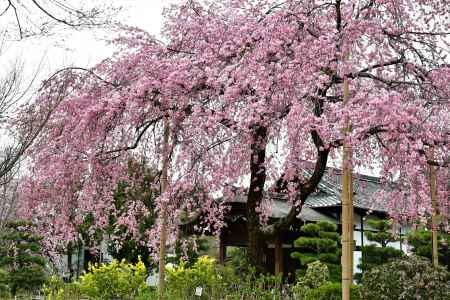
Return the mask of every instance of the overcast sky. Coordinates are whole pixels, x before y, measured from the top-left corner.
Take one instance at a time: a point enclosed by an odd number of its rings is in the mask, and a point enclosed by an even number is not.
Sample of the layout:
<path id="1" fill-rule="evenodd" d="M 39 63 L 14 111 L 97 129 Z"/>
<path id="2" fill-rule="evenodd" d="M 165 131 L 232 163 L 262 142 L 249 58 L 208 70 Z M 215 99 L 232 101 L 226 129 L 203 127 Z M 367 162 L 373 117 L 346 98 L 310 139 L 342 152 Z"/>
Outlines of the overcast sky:
<path id="1" fill-rule="evenodd" d="M 37 74 L 33 89 L 29 90 L 28 97 L 23 100 L 31 99 L 34 92 L 40 83 L 56 71 L 66 66 L 91 67 L 112 54 L 113 48 L 107 45 L 107 32 L 98 30 L 92 30 L 76 31 L 61 27 L 54 31 L 52 36 L 46 37 L 28 38 L 24 40 L 6 42 L 0 50 L 0 77 L 6 76 L 11 66 L 17 62 L 24 66 L 23 87 L 25 88 L 31 80 Z M 175 0 L 91 0 L 100 4 L 104 3 L 123 8 L 117 16 L 117 20 L 124 24 L 141 28 L 156 36 L 160 35 L 162 24 L 162 15 L 163 7 Z M 0 128 L 0 148 L 10 140 L 5 131 Z M 112 37 L 114 33 L 110 32 L 109 36 Z M 4 23 L 7 16 L 3 16 Z M 83 0 L 78 0 L 81 4 Z"/>
<path id="2" fill-rule="evenodd" d="M 19 42 L 10 42 L 0 57 L 0 64 L 4 66 L 16 60 L 22 61 L 29 76 L 39 67 L 40 71 L 39 77 L 43 79 L 56 70 L 62 67 L 70 65 L 75 65 L 83 67 L 92 66 L 104 58 L 108 57 L 113 49 L 106 44 L 105 35 L 98 31 L 87 30 L 79 32 L 65 30 L 61 32 L 56 31 L 54 36 L 47 38 L 39 38 L 23 40 Z M 161 14 L 164 6 L 171 1 L 167 0 L 116 0 L 112 1 L 100 0 L 93 0 L 100 3 L 105 2 L 124 7 L 117 17 L 119 21 L 127 25 L 136 26 L 141 28 L 155 35 L 159 35 L 162 23 L 162 19 Z M 6 71 L 3 67 L 0 73 Z"/>

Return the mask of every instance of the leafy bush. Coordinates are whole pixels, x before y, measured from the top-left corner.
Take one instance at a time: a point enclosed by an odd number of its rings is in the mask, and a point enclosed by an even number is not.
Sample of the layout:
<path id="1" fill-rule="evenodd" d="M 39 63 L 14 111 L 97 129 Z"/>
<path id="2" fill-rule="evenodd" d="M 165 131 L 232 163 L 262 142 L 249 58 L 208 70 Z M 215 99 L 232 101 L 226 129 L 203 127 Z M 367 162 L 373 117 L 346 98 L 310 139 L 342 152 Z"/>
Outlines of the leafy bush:
<path id="1" fill-rule="evenodd" d="M 333 283 L 329 282 L 315 289 L 311 289 L 307 294 L 304 300 L 342 300 L 342 287 L 340 283 Z M 361 299 L 359 292 L 359 286 L 352 286 L 350 292 L 350 300 L 357 300 Z"/>
<path id="2" fill-rule="evenodd" d="M 304 277 L 299 278 L 298 283 L 296 284 L 313 289 L 317 288 L 329 282 L 329 273 L 327 265 L 324 264 L 319 261 L 316 261 L 309 264 L 308 265 L 306 273 Z"/>
<path id="3" fill-rule="evenodd" d="M 398 259 L 373 269 L 363 275 L 363 280 L 364 284 L 361 292 L 364 299 L 370 300 L 374 299 L 379 300 L 401 299 L 405 300 L 422 299 L 428 299 L 439 300 L 450 299 L 450 289 L 447 282 L 450 278 L 450 274 L 443 267 L 433 268 L 429 260 L 421 257 L 413 256 L 405 258 Z"/>
<path id="4" fill-rule="evenodd" d="M 294 288 L 294 292 L 297 300 L 332 300 L 336 299 L 339 300 L 342 298 L 341 283 L 333 283 L 329 281 L 329 273 L 327 265 L 316 260 L 315 262 L 308 264 L 307 270 L 304 276 L 299 278 Z M 351 299 L 355 300 L 359 299 L 359 293 L 356 286 L 351 287 Z"/>
<path id="5" fill-rule="evenodd" d="M 190 268 L 183 262 L 177 267 L 167 269 L 166 286 L 166 299 L 174 300 L 197 299 L 227 299 L 231 300 L 250 299 L 290 299 L 283 296 L 282 281 L 280 276 L 257 274 L 254 268 L 250 268 L 246 273 L 235 273 L 234 269 L 228 266 L 224 266 L 217 264 L 215 260 L 206 256 L 201 256 Z M 195 296 L 195 291 L 197 287 L 202 287 L 202 296 Z M 154 293 L 148 291 L 146 299 L 154 299 Z"/>
<path id="6" fill-rule="evenodd" d="M 298 278 L 296 285 L 294 287 L 294 292 L 299 299 L 305 299 L 309 293 L 311 289 L 316 289 L 321 286 L 329 282 L 329 271 L 327 265 L 318 261 L 307 264 L 307 269 L 305 275 Z"/>
<path id="7" fill-rule="evenodd" d="M 197 297 L 197 299 L 209 299 L 215 296 L 215 293 L 223 291 L 226 283 L 221 273 L 218 269 L 221 266 L 218 266 L 213 258 L 206 256 L 201 256 L 191 267 L 187 267 L 185 262 L 182 261 L 178 267 L 171 267 L 167 269 L 167 275 L 166 279 L 167 283 L 167 295 L 169 299 L 188 299 L 195 295 L 196 288 L 202 288 L 202 296 Z"/>
<path id="8" fill-rule="evenodd" d="M 135 265 L 127 263 L 125 260 L 120 261 L 114 260 L 109 264 L 97 264 L 89 266 L 89 272 L 81 276 L 79 285 L 81 292 L 91 299 L 111 299 L 115 298 L 128 299 L 133 299 L 145 286 L 145 281 L 147 273 L 144 263 L 140 259 Z"/>

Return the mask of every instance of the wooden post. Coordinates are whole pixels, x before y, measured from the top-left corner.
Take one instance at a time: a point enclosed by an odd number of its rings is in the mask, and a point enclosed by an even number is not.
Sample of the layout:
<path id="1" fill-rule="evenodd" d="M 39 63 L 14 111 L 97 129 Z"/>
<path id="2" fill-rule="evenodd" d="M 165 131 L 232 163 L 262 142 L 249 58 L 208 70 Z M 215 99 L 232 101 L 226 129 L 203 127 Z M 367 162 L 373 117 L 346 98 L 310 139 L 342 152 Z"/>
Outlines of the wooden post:
<path id="1" fill-rule="evenodd" d="M 353 279 L 353 249 L 354 245 L 353 234 L 353 195 L 352 172 L 351 159 L 352 161 L 352 149 L 346 140 L 347 135 L 351 130 L 350 120 L 348 118 L 345 122 L 345 126 L 343 130 L 344 136 L 343 148 L 342 179 L 342 255 L 341 259 L 342 271 L 342 300 L 350 300 L 350 289 Z M 344 78 L 343 95 L 343 106 L 347 104 L 349 97 L 349 82 L 347 77 Z"/>
<path id="2" fill-rule="evenodd" d="M 281 241 L 279 237 L 276 237 L 274 247 L 275 268 L 275 275 L 282 275 L 283 271 L 283 251 Z"/>
<path id="3" fill-rule="evenodd" d="M 159 300 L 163 300 L 165 291 L 165 259 L 166 251 L 167 229 L 167 213 L 166 206 L 162 204 L 161 209 L 161 225 L 160 238 L 159 261 L 159 277 L 158 284 Z M 168 184 L 168 177 L 169 149 L 169 135 L 170 131 L 169 122 L 167 117 L 165 117 L 164 120 L 163 153 L 163 162 L 161 176 L 161 194 L 164 193 L 167 188 Z"/>
<path id="4" fill-rule="evenodd" d="M 430 164 L 429 165 L 429 179 L 431 198 L 433 212 L 432 213 L 432 262 L 434 267 L 438 267 L 438 230 L 439 224 L 438 217 L 439 211 L 438 213 L 437 194 L 437 184 L 436 167 Z M 430 159 L 433 160 L 434 158 L 434 153 L 432 148 L 430 151 Z"/>
<path id="5" fill-rule="evenodd" d="M 226 246 L 224 244 L 223 240 L 221 236 L 219 236 L 219 262 L 220 264 L 224 264 L 226 259 Z"/>

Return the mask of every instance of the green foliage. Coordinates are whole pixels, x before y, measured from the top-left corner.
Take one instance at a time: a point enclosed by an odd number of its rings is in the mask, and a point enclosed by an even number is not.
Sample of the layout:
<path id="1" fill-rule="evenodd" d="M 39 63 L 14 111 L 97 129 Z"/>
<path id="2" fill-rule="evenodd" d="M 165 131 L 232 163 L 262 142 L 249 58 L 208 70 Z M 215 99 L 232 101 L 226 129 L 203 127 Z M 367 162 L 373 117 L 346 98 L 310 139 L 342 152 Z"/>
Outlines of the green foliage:
<path id="1" fill-rule="evenodd" d="M 328 267 L 324 264 L 319 261 L 316 261 L 308 264 L 305 276 L 304 276 L 299 279 L 297 284 L 311 289 L 315 289 L 323 285 L 328 282 L 330 277 Z"/>
<path id="2" fill-rule="evenodd" d="M 361 292 L 364 300 L 385 300 L 398 299 L 409 300 L 422 299 L 445 300 L 450 299 L 450 290 L 448 283 L 450 276 L 449 272 L 443 267 L 433 268 L 429 260 L 416 256 L 401 258 L 380 266 L 372 268 L 369 272 L 364 273 L 363 278 L 364 285 L 362 287 Z"/>
<path id="3" fill-rule="evenodd" d="M 250 264 L 248 255 L 247 248 L 243 247 L 227 247 L 227 259 L 230 258 L 227 262 L 227 266 L 228 265 L 239 274 L 246 273 L 250 270 Z"/>
<path id="4" fill-rule="evenodd" d="M 46 300 L 78 300 L 83 298 L 81 293 L 80 286 L 78 282 L 72 283 L 64 283 L 61 278 L 55 276 L 51 276 L 44 285 L 42 289 L 43 292 L 46 297 Z"/>
<path id="5" fill-rule="evenodd" d="M 330 272 L 330 277 L 332 281 L 340 281 L 340 247 L 339 249 L 340 236 L 337 232 L 337 228 L 335 224 L 324 221 L 316 223 L 311 223 L 303 225 L 300 229 L 302 236 L 294 241 L 295 246 L 299 248 L 301 252 L 293 252 L 291 255 L 292 258 L 299 259 L 302 266 L 298 273 L 299 277 L 305 273 L 308 264 L 318 260 L 324 263 L 326 263 Z"/>
<path id="6" fill-rule="evenodd" d="M 202 296 L 198 299 L 208 299 L 214 296 L 214 291 L 220 291 L 224 289 L 222 278 L 219 276 L 218 267 L 214 259 L 207 256 L 202 256 L 189 268 L 183 260 L 178 267 L 171 267 L 167 269 L 167 293 L 170 299 L 187 299 L 195 294 L 196 287 L 202 287 Z"/>
<path id="7" fill-rule="evenodd" d="M 14 297 L 20 290 L 27 291 L 32 291 L 36 290 L 45 282 L 46 278 L 45 267 L 46 263 L 40 251 L 40 242 L 42 238 L 34 233 L 34 225 L 30 222 L 23 220 L 10 221 L 6 224 L 4 232 L 0 233 L 0 267 L 6 271 L 3 280 L 9 288 Z"/>
<path id="8" fill-rule="evenodd" d="M 301 300 L 342 300 L 342 287 L 340 283 L 333 283 L 329 282 L 315 289 L 311 289 L 307 294 L 304 299 L 298 299 Z M 360 297 L 359 286 L 352 286 L 350 290 L 350 299 L 355 300 L 364 299 Z"/>
<path id="9" fill-rule="evenodd" d="M 114 260 L 109 264 L 97 264 L 89 266 L 89 272 L 81 276 L 79 284 L 81 292 L 91 299 L 105 300 L 114 298 L 129 299 L 133 299 L 145 286 L 145 281 L 147 273 L 144 263 L 140 261 L 134 265 L 126 262 L 125 260 L 120 261 Z"/>
<path id="10" fill-rule="evenodd" d="M 360 263 L 358 266 L 362 273 L 357 273 L 354 278 L 359 282 L 361 282 L 363 273 L 369 271 L 374 267 L 384 264 L 392 260 L 403 256 L 403 252 L 400 250 L 386 245 L 397 240 L 390 231 L 392 227 L 392 223 L 388 220 L 369 220 L 368 222 L 369 226 L 376 230 L 375 232 L 365 232 L 366 237 L 370 241 L 376 242 L 382 246 L 374 245 L 374 244 L 362 247 L 362 255 Z"/>
<path id="11" fill-rule="evenodd" d="M 398 239 L 390 232 L 392 228 L 392 222 L 389 220 L 368 220 L 368 225 L 376 231 L 372 232 L 366 231 L 365 234 L 367 238 L 369 241 L 373 241 L 378 243 L 382 246 L 380 247 L 385 247 L 389 244 L 388 243 L 397 241 Z"/>
<path id="12" fill-rule="evenodd" d="M 295 297 L 299 300 L 340 300 L 342 297 L 341 287 L 340 283 L 334 283 L 329 281 L 329 273 L 327 265 L 318 261 L 309 264 L 308 265 L 305 275 L 299 278 L 294 288 Z M 351 289 L 351 299 L 355 300 L 360 299 L 358 289 L 355 285 Z"/>
<path id="13" fill-rule="evenodd" d="M 271 300 L 290 299 L 283 296 L 281 287 L 282 285 L 281 277 L 277 276 L 261 274 L 257 274 L 254 268 L 250 268 L 246 273 L 235 273 L 233 269 L 228 266 L 224 266 L 217 264 L 215 260 L 206 256 L 201 256 L 190 268 L 183 262 L 177 267 L 167 268 L 166 287 L 166 299 L 174 300 L 197 299 L 227 299 L 231 300 L 250 299 L 264 299 Z M 155 291 L 146 291 L 147 299 L 154 299 Z M 197 287 L 202 288 L 202 296 L 195 296 L 195 291 Z"/>
<path id="14" fill-rule="evenodd" d="M 419 231 L 413 231 L 408 234 L 407 238 L 408 242 L 412 247 L 412 252 L 417 255 L 425 257 L 431 259 L 432 255 L 432 231 L 427 231 L 421 230 Z M 450 272 L 450 235 L 439 231 L 438 236 L 438 247 L 439 263 L 446 266 Z"/>
<path id="15" fill-rule="evenodd" d="M 9 295 L 9 291 L 7 277 L 7 273 L 5 270 L 1 269 L 0 270 L 0 299 L 3 298 L 7 298 Z"/>
<path id="16" fill-rule="evenodd" d="M 199 257 L 207 255 L 210 248 L 210 242 L 208 238 L 204 236 L 191 235 L 189 238 L 181 238 L 176 242 L 175 247 L 175 256 L 166 258 L 166 262 L 176 264 L 182 259 L 187 267 L 191 266 L 197 261 Z"/>

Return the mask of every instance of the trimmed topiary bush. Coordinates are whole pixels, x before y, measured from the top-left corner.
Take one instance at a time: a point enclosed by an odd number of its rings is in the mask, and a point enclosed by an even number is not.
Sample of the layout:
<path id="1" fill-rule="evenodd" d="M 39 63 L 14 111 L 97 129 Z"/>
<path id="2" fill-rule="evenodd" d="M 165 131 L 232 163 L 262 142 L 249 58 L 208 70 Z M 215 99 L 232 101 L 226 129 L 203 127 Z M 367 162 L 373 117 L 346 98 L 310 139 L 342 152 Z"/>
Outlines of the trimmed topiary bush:
<path id="1" fill-rule="evenodd" d="M 46 280 L 47 275 L 45 270 L 46 262 L 41 252 L 40 242 L 43 238 L 35 233 L 35 225 L 29 221 L 23 220 L 8 221 L 3 232 L 0 232 L 0 267 L 7 271 L 2 276 L 2 282 L 8 286 L 13 297 L 20 292 L 36 292 Z"/>
<path id="2" fill-rule="evenodd" d="M 330 280 L 337 283 L 340 279 L 340 237 L 335 224 L 326 221 L 322 221 L 317 223 L 311 223 L 303 225 L 300 229 L 302 235 L 294 241 L 295 246 L 301 251 L 297 252 L 292 252 L 291 257 L 299 260 L 302 266 L 298 271 L 297 276 L 303 276 L 307 270 L 307 265 L 315 261 L 319 261 L 326 264 L 330 273 Z"/>
<path id="3" fill-rule="evenodd" d="M 360 284 L 362 277 L 362 273 L 369 271 L 374 267 L 379 266 L 392 260 L 393 259 L 401 257 L 404 255 L 402 251 L 388 246 L 388 244 L 398 240 L 391 232 L 392 224 L 390 220 L 369 220 L 368 222 L 369 226 L 376 230 L 375 232 L 364 232 L 368 240 L 373 242 L 377 242 L 380 246 L 374 244 L 362 247 L 362 257 L 359 265 L 358 266 L 363 272 L 355 274 L 355 278 Z"/>
<path id="4" fill-rule="evenodd" d="M 417 231 L 413 231 L 407 235 L 408 244 L 412 246 L 411 251 L 416 255 L 425 257 L 431 260 L 432 254 L 432 231 L 418 230 Z M 438 235 L 438 246 L 439 264 L 445 265 L 450 272 L 450 234 L 439 232 Z"/>
<path id="5" fill-rule="evenodd" d="M 405 300 L 428 299 L 439 300 L 446 300 L 450 299 L 450 289 L 448 283 L 450 276 L 449 272 L 443 267 L 434 268 L 428 259 L 414 256 L 394 260 L 386 264 L 373 268 L 362 276 L 364 284 L 361 290 L 362 297 L 366 300 L 390 300 L 394 299 Z"/>

